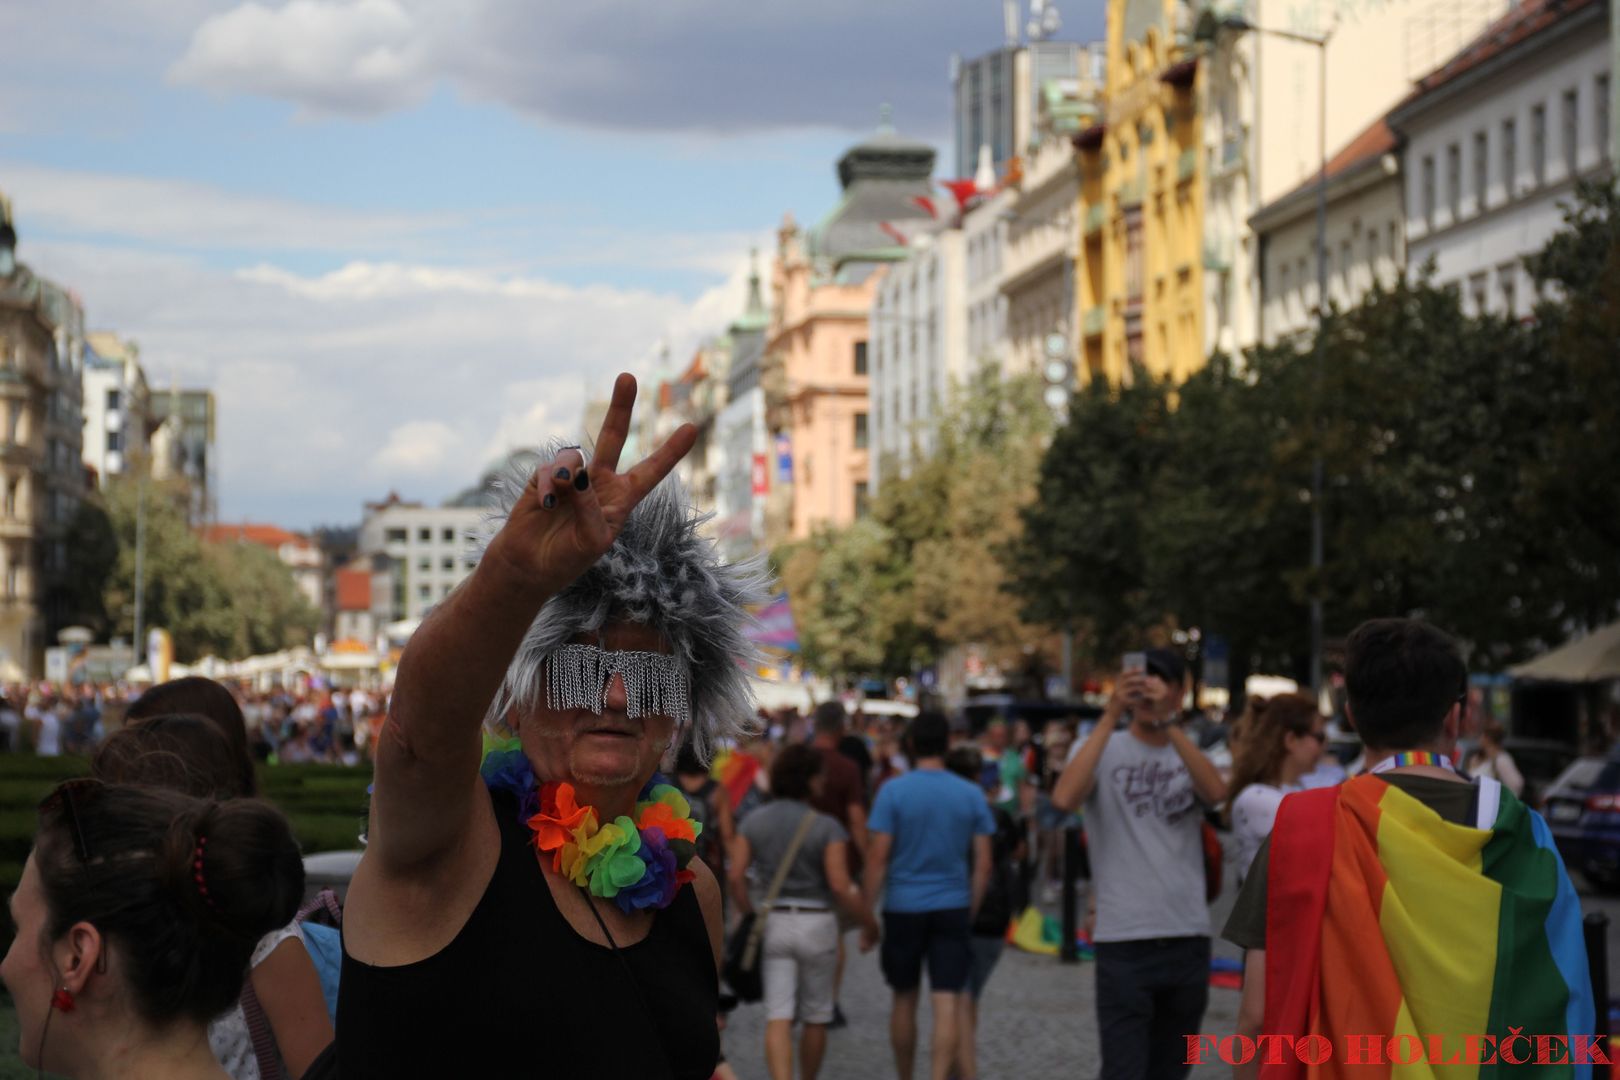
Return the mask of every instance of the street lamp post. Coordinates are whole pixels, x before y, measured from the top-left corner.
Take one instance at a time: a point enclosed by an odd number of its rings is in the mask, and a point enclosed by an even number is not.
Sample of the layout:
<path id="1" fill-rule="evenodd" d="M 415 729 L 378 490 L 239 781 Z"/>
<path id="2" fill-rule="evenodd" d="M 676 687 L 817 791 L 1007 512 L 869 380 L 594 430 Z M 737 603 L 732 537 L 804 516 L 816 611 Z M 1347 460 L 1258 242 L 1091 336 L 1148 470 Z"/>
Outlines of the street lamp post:
<path id="1" fill-rule="evenodd" d="M 1324 368 L 1322 331 L 1327 311 L 1327 250 L 1326 227 L 1327 189 L 1327 75 L 1326 60 L 1332 29 L 1313 35 L 1255 26 L 1239 15 L 1217 16 L 1207 8 L 1196 29 L 1195 39 L 1212 44 L 1220 31 L 1252 32 L 1312 46 L 1318 50 L 1319 88 L 1318 148 L 1319 164 L 1316 189 L 1315 241 L 1318 324 L 1312 347 L 1312 428 L 1319 429 Z M 1324 464 L 1319 445 L 1313 454 L 1311 481 L 1311 536 L 1310 565 L 1312 580 L 1309 607 L 1310 659 L 1310 685 L 1319 694 L 1322 688 L 1324 620 L 1321 578 L 1324 561 L 1324 526 L 1323 522 Z"/>

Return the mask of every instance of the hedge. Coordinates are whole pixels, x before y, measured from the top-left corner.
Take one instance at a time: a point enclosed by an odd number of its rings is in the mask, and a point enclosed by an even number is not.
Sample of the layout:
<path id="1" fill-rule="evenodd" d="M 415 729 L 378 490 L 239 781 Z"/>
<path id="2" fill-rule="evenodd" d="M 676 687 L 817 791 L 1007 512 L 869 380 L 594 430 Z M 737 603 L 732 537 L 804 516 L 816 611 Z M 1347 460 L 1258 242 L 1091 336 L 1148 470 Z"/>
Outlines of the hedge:
<path id="1" fill-rule="evenodd" d="M 305 853 L 358 848 L 358 835 L 364 830 L 371 771 L 369 766 L 355 767 L 315 764 L 259 766 L 261 794 L 286 813 Z M 30 754 L 0 753 L 0 885 L 7 893 L 16 886 L 33 841 L 37 820 L 36 805 L 62 780 L 88 774 L 88 760 L 74 757 L 37 757 Z"/>

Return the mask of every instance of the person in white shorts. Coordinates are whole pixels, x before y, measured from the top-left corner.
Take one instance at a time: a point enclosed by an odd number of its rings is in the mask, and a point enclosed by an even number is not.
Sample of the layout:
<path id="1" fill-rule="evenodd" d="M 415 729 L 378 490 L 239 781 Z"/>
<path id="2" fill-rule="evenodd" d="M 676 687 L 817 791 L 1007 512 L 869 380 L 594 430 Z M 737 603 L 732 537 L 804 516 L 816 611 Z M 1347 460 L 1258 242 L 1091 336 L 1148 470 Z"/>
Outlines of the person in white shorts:
<path id="1" fill-rule="evenodd" d="M 744 914 L 755 910 L 748 886 L 750 875 L 762 895 L 776 875 L 808 814 L 811 818 L 769 911 L 764 913 L 762 977 L 767 1018 L 765 1049 L 772 1080 L 793 1080 L 792 1030 L 795 1019 L 803 1024 L 800 1046 L 800 1075 L 806 1080 L 816 1080 L 825 1052 L 828 1026 L 834 1016 L 834 981 L 839 933 L 836 907 L 841 907 L 876 940 L 877 926 L 870 907 L 849 878 L 846 849 L 850 838 L 840 823 L 808 806 L 822 779 L 820 754 L 805 745 L 790 745 L 778 753 L 769 770 L 773 801 L 752 812 L 741 823 L 730 872 L 734 898 Z"/>

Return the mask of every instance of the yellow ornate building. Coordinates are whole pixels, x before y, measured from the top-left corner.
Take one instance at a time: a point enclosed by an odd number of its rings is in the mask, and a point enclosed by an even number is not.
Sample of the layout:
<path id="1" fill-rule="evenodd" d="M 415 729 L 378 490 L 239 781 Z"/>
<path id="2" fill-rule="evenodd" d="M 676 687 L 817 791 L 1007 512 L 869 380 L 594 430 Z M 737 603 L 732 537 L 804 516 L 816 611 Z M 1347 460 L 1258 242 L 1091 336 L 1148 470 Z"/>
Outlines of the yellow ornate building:
<path id="1" fill-rule="evenodd" d="M 1181 380 L 1204 363 L 1202 253 L 1203 198 L 1199 66 L 1191 35 L 1191 13 L 1184 0 L 1109 0 L 1105 119 L 1076 137 L 1081 177 L 1081 252 L 1076 275 L 1081 328 L 1083 378 L 1100 376 L 1118 382 L 1135 362 L 1152 372 Z"/>

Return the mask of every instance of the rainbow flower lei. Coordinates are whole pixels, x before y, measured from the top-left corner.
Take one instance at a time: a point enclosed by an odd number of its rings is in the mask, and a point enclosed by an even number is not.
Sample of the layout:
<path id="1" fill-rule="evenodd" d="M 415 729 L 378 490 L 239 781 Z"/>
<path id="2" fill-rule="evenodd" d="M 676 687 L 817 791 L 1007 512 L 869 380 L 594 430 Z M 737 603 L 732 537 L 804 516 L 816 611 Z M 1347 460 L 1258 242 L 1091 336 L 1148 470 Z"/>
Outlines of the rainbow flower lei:
<path id="1" fill-rule="evenodd" d="M 519 748 L 490 750 L 480 770 L 488 788 L 513 792 L 518 797 L 519 819 L 533 832 L 536 851 L 550 854 L 553 869 L 596 896 L 613 900 L 625 914 L 650 908 L 663 909 L 672 903 L 680 888 L 696 876 L 687 867 L 696 853 L 695 841 L 703 826 L 690 818 L 690 804 L 681 791 L 656 773 L 638 796 L 634 820 L 622 815 L 610 822 L 600 823 L 594 807 L 578 804 L 574 787 L 566 782 L 537 783 L 528 760 Z"/>

